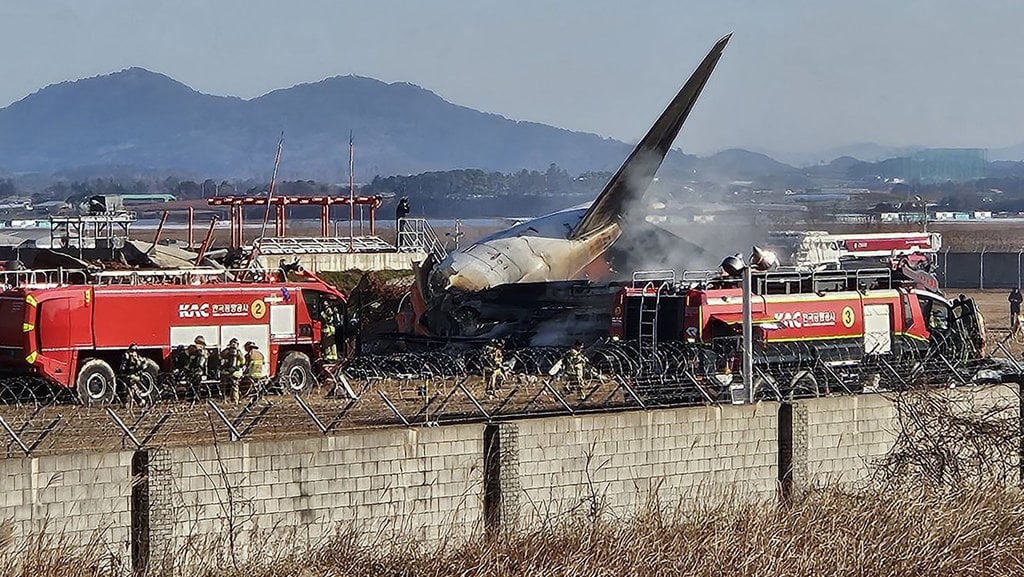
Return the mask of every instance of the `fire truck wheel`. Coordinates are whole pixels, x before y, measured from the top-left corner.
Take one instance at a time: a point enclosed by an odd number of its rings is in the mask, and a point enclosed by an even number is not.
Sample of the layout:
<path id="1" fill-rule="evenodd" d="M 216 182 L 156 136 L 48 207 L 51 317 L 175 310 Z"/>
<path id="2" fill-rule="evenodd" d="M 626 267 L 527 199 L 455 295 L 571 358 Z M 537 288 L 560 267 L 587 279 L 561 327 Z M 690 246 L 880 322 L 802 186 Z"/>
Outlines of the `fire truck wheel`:
<path id="1" fill-rule="evenodd" d="M 284 393 L 302 393 L 311 389 L 314 381 L 310 359 L 306 354 L 298 351 L 290 351 L 283 359 L 278 369 L 279 385 Z"/>
<path id="2" fill-rule="evenodd" d="M 82 364 L 76 379 L 76 387 L 82 404 L 100 404 L 113 402 L 116 396 L 115 373 L 109 364 L 99 359 L 88 359 Z"/>
<path id="3" fill-rule="evenodd" d="M 144 358 L 145 370 L 141 377 L 141 386 L 139 392 L 139 396 L 148 402 L 158 397 L 159 387 L 159 378 L 160 368 L 157 362 L 149 358 Z"/>

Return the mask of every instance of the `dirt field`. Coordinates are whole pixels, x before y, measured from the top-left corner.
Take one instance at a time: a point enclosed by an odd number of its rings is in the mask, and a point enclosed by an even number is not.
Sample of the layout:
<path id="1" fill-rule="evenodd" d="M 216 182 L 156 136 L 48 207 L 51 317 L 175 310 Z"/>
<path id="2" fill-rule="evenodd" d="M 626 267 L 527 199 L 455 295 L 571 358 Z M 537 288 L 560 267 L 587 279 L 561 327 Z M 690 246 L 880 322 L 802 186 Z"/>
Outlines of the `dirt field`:
<path id="1" fill-rule="evenodd" d="M 966 290 L 961 292 L 974 300 L 980 309 L 986 321 L 986 325 L 989 330 L 1009 330 L 1009 310 L 1007 298 L 1009 291 L 999 290 Z M 947 289 L 948 296 L 953 297 L 961 293 L 956 289 Z"/>
<path id="2" fill-rule="evenodd" d="M 967 290 L 947 289 L 946 294 L 951 298 L 957 296 L 961 292 L 974 300 L 981 311 L 984 318 L 988 335 L 986 351 L 993 356 L 1005 356 L 1004 352 L 1000 350 L 997 344 L 1002 344 L 1009 352 L 1019 359 L 1024 353 L 1024 339 L 1008 339 L 1010 326 L 1009 306 L 1007 301 L 1008 291 L 1004 290 Z"/>

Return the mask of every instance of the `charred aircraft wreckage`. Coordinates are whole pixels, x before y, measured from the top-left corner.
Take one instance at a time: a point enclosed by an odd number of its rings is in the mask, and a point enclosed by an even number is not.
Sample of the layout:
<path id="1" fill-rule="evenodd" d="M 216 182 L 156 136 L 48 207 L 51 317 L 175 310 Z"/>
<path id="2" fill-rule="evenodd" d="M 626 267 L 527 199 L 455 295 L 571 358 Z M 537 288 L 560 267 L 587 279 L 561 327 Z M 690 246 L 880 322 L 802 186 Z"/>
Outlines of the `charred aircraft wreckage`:
<path id="1" fill-rule="evenodd" d="M 701 255 L 704 250 L 662 229 L 640 222 L 627 221 L 628 209 L 643 198 L 724 51 L 731 34 L 718 41 L 593 202 L 530 220 L 488 236 L 438 262 L 429 257 L 418 267 L 411 300 L 413 311 L 413 333 L 474 341 L 497 337 L 513 337 L 523 345 L 567 345 L 578 339 L 591 339 L 608 334 L 609 306 L 621 285 L 608 281 L 614 243 L 632 252 L 651 252 L 647 249 L 675 247 L 689 255 Z"/>

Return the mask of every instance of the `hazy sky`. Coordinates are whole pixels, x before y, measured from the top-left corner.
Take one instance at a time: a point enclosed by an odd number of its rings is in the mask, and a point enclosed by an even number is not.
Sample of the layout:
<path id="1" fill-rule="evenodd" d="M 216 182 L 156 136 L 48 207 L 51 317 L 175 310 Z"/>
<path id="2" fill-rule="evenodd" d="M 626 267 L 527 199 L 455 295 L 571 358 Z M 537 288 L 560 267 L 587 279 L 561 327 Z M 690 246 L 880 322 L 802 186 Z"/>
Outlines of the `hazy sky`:
<path id="1" fill-rule="evenodd" d="M 254 97 L 272 89 L 348 73 L 419 84 L 456 103 L 508 116 L 630 140 L 638 139 L 718 37 L 732 31 L 734 37 L 677 144 L 688 152 L 705 153 L 736 146 L 779 152 L 805 151 L 864 141 L 901 145 L 1001 147 L 1024 141 L 1024 40 L 1024 3 L 1011 0 L 737 1 L 509 0 L 291 1 L 0 0 L 0 107 L 53 82 L 107 73 L 135 65 L 164 73 L 206 93 Z"/>

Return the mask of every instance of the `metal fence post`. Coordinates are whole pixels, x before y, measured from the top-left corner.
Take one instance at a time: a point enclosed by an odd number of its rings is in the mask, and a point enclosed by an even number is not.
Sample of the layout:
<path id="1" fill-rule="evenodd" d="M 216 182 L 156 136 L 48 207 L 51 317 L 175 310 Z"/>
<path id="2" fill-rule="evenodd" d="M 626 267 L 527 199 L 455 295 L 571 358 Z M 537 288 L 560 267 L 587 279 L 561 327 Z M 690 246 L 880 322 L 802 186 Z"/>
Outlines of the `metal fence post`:
<path id="1" fill-rule="evenodd" d="M 984 259 L 987 248 L 983 246 L 980 256 L 979 279 L 979 290 L 984 290 Z"/>
<path id="2" fill-rule="evenodd" d="M 948 288 L 948 259 L 949 249 L 948 247 L 944 253 L 942 273 L 943 288 Z"/>
<path id="3" fill-rule="evenodd" d="M 1020 289 L 1021 287 L 1021 267 L 1022 255 L 1024 255 L 1024 248 L 1018 251 L 1018 272 L 1017 276 L 1018 280 L 1017 288 Z"/>

